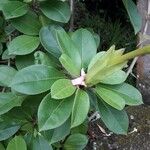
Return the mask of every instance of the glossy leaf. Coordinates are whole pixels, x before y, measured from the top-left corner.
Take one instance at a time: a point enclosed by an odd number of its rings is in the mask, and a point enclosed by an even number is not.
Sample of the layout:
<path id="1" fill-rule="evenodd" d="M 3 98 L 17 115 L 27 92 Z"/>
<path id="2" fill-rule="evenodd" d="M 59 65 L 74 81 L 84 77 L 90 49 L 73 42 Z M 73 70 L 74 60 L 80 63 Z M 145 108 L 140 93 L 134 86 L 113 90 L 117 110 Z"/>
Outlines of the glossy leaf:
<path id="1" fill-rule="evenodd" d="M 24 135 L 24 139 L 27 145 L 27 149 L 30 150 L 32 150 L 33 145 L 34 135 L 30 133 L 28 133 Z"/>
<path id="2" fill-rule="evenodd" d="M 122 110 L 125 106 L 125 102 L 123 98 L 118 94 L 110 89 L 107 88 L 107 87 L 99 85 L 97 85 L 95 90 L 99 97 L 101 97 L 106 103 L 119 110 Z"/>
<path id="3" fill-rule="evenodd" d="M 76 127 L 71 129 L 71 134 L 75 134 L 78 133 L 86 135 L 88 131 L 88 120 L 84 121 L 83 123 Z"/>
<path id="4" fill-rule="evenodd" d="M 48 56 L 48 54 L 41 51 L 37 51 L 34 53 L 35 63 L 36 64 L 41 64 L 49 66 L 56 68 L 57 66 L 53 58 L 52 57 L 51 58 L 49 54 Z"/>
<path id="5" fill-rule="evenodd" d="M 68 134 L 69 136 L 70 130 L 70 117 L 65 123 L 58 127 L 52 130 L 43 131 L 42 134 L 45 139 L 50 143 L 52 144 L 60 141 L 65 139 Z"/>
<path id="6" fill-rule="evenodd" d="M 0 93 L 0 115 L 1 115 L 7 112 L 14 107 L 19 106 L 21 106 L 22 101 L 23 103 L 24 98 L 22 97 L 17 96 L 12 93 L 8 92 L 10 93 Z"/>
<path id="7" fill-rule="evenodd" d="M 5 123 L 12 122 L 12 126 L 15 122 L 15 124 L 22 125 L 25 123 L 26 124 L 28 122 L 27 119 L 31 119 L 26 115 L 28 114 L 25 114 L 20 106 L 14 108 L 10 110 L 8 111 L 10 112 L 8 112 L 3 115 L 2 116 L 4 124 Z M 22 127 L 21 125 L 21 127 L 20 130 Z"/>
<path id="8" fill-rule="evenodd" d="M 87 68 L 91 60 L 96 54 L 97 50 L 97 46 L 94 38 L 92 34 L 92 33 L 85 29 L 81 29 L 77 30 L 73 33 L 71 37 L 74 42 L 76 45 L 80 53 L 82 64 L 82 68 Z"/>
<path id="9" fill-rule="evenodd" d="M 99 82 L 106 84 L 114 85 L 115 84 L 120 84 L 124 82 L 126 80 L 127 76 L 125 72 L 121 70 L 118 71 L 113 73 L 105 78 L 101 81 Z"/>
<path id="10" fill-rule="evenodd" d="M 4 2 L 4 0 L 0 0 L 0 10 L 1 12 L 4 4 L 5 6 L 6 2 L 7 4 L 9 0 L 5 0 Z"/>
<path id="11" fill-rule="evenodd" d="M 76 92 L 76 93 L 73 105 L 72 111 L 71 122 L 71 126 L 72 128 L 77 126 L 83 123 L 85 120 L 87 116 L 90 106 L 88 94 L 84 91 L 80 89 L 79 88 Z"/>
<path id="12" fill-rule="evenodd" d="M 31 65 L 34 65 L 34 57 L 33 53 L 29 54 L 20 56 L 16 56 L 16 58 L 15 61 L 16 59 L 15 63 L 18 70 L 20 70 Z"/>
<path id="13" fill-rule="evenodd" d="M 107 52 L 104 51 L 102 51 L 98 53 L 92 58 L 92 60 L 90 62 L 89 66 L 88 64 L 88 71 L 92 70 L 91 69 L 91 68 L 95 68 L 93 67 L 97 65 L 95 64 L 99 61 L 101 61 L 101 60 L 105 54 Z M 105 64 L 104 62 L 104 67 L 105 65 L 107 62 L 107 60 Z M 101 64 L 102 66 L 102 63 Z"/>
<path id="14" fill-rule="evenodd" d="M 38 123 L 40 131 L 42 131 L 56 128 L 62 125 L 69 117 L 71 113 L 72 105 L 72 98 L 70 98 L 62 100 L 56 100 L 51 98 L 51 94 L 48 94 L 42 101 L 39 107 L 38 112 Z"/>
<path id="15" fill-rule="evenodd" d="M 131 0 L 122 0 L 125 7 L 127 11 L 131 22 L 135 32 L 136 35 L 140 30 L 142 26 L 142 18 L 139 13 L 137 7 L 133 1 Z"/>
<path id="16" fill-rule="evenodd" d="M 72 93 L 74 93 L 76 89 L 76 85 L 75 87 L 71 82 L 71 80 L 65 79 L 59 79 L 61 80 L 57 80 L 56 83 L 55 81 L 51 88 L 51 94 L 52 98 L 57 99 L 62 99 L 70 96 L 74 94 Z"/>
<path id="17" fill-rule="evenodd" d="M 89 84 L 93 83 L 94 85 L 93 80 L 95 80 L 96 75 L 97 76 L 99 76 L 100 73 L 98 72 L 102 72 L 103 74 L 103 71 L 102 70 L 106 68 L 107 65 L 110 58 L 110 56 L 112 52 L 110 51 L 103 53 L 99 53 L 91 60 L 90 65 L 89 63 L 90 68 L 88 68 L 88 71 L 86 77 L 86 83 Z"/>
<path id="18" fill-rule="evenodd" d="M 5 122 L 2 123 L 1 121 L 0 126 L 0 141 L 6 140 L 7 139 L 14 135 L 19 129 L 20 127 L 20 125 L 17 125 L 13 124 L 15 125 L 11 124 L 7 124 L 6 122 L 4 123 Z"/>
<path id="19" fill-rule="evenodd" d="M 5 149 L 2 143 L 0 143 L 0 150 L 5 150 Z"/>
<path id="20" fill-rule="evenodd" d="M 33 138 L 32 146 L 31 150 L 53 150 L 52 147 L 48 142 L 49 141 L 46 141 L 43 137 L 39 136 L 37 137 L 34 139 Z"/>
<path id="21" fill-rule="evenodd" d="M 12 40 L 8 46 L 8 48 L 9 54 L 18 55 L 25 55 L 31 53 L 39 46 L 40 42 L 38 37 L 29 36 L 25 35 L 20 35 L 22 36 L 19 36 Z"/>
<path id="22" fill-rule="evenodd" d="M 22 16 L 27 13 L 28 9 L 28 5 L 25 3 L 17 1 L 11 1 L 13 2 L 9 1 L 7 3 L 3 4 L 2 9 L 3 12 L 6 19 L 10 19 L 15 18 Z"/>
<path id="23" fill-rule="evenodd" d="M 62 2 L 58 0 L 50 0 L 52 1 L 44 2 L 40 4 L 41 10 L 44 14 L 46 16 L 51 19 L 55 21 L 66 23 L 68 22 L 71 14 L 70 9 L 67 3 L 66 2 Z"/>
<path id="24" fill-rule="evenodd" d="M 112 131 L 117 134 L 127 134 L 128 127 L 129 123 L 128 117 L 125 111 L 124 110 L 120 111 L 116 109 L 115 109 L 107 104 L 103 101 L 99 99 L 98 101 L 98 105 L 101 118 L 103 122 L 104 122 L 108 129 Z"/>
<path id="25" fill-rule="evenodd" d="M 59 60 L 64 68 L 66 69 L 66 72 L 67 70 L 69 74 L 76 77 L 80 76 L 80 71 L 76 68 L 74 63 L 73 62 L 70 57 L 65 54 L 62 54 L 60 58 L 59 59 Z"/>
<path id="26" fill-rule="evenodd" d="M 89 90 L 87 91 L 89 96 L 90 102 L 90 110 L 94 110 L 97 111 L 98 110 L 97 103 L 97 97 L 95 93 L 91 90 Z"/>
<path id="27" fill-rule="evenodd" d="M 57 80 L 65 77 L 60 73 L 60 72 L 53 68 L 49 66 L 43 65 L 33 65 L 28 67 L 27 67 L 19 71 L 15 76 L 12 82 L 11 87 L 12 89 L 16 90 L 16 91 L 24 94 L 33 95 L 41 93 L 46 91 L 50 89 L 51 85 Z"/>
<path id="28" fill-rule="evenodd" d="M 83 150 L 87 144 L 88 142 L 88 140 L 86 136 L 81 134 L 73 134 L 69 136 L 66 141 L 64 145 L 64 150 Z"/>
<path id="29" fill-rule="evenodd" d="M 15 31 L 15 29 L 11 24 L 7 24 L 9 25 L 4 28 L 4 29 L 7 36 L 11 34 Z"/>
<path id="30" fill-rule="evenodd" d="M 6 150 L 13 150 L 11 149 L 16 150 L 27 150 L 27 148 L 26 144 L 24 140 L 21 136 L 15 136 L 9 143 Z"/>
<path id="31" fill-rule="evenodd" d="M 61 54 L 61 52 L 60 52 L 58 44 L 56 38 L 56 30 L 57 28 L 62 29 L 61 27 L 57 26 L 43 26 L 45 27 L 41 27 L 43 28 L 41 29 L 39 34 L 41 43 L 46 50 L 55 57 L 58 58 Z"/>
<path id="32" fill-rule="evenodd" d="M 59 45 L 62 52 L 63 53 L 69 56 L 75 65 L 74 67 L 78 69 L 80 72 L 81 68 L 81 57 L 78 49 L 74 43 L 71 39 L 69 35 L 63 30 L 57 30 L 57 40 Z"/>
<path id="33" fill-rule="evenodd" d="M 112 76 L 119 71 L 123 70 L 121 69 L 127 64 L 125 63 L 127 62 L 116 65 L 104 68 L 104 69 L 99 72 L 100 73 L 96 75 L 92 82 L 94 84 L 100 83 L 102 81 L 106 79 L 107 81 L 107 78 L 111 76 L 112 74 Z M 124 74 L 123 80 L 127 79 L 126 78 L 126 75 Z M 119 83 L 123 81 L 119 81 L 121 79 L 118 79 L 118 81 Z"/>
<path id="34" fill-rule="evenodd" d="M 100 43 L 100 37 L 97 33 L 93 33 L 94 38 L 96 43 L 97 49 L 99 47 Z"/>
<path id="35" fill-rule="evenodd" d="M 0 68 L 0 86 L 4 86 L 9 87 L 12 81 L 12 80 L 17 72 L 14 68 L 7 66 L 1 65 Z"/>
<path id="36" fill-rule="evenodd" d="M 129 105 L 139 105 L 143 103 L 142 98 L 142 96 L 140 92 L 134 87 L 133 86 L 126 83 L 124 83 L 122 84 L 113 86 L 109 86 L 106 88 L 108 88 L 115 92 L 119 95 L 124 99 L 126 104 Z"/>
<path id="37" fill-rule="evenodd" d="M 27 96 L 23 103 L 22 104 L 21 108 L 25 114 L 29 117 L 30 117 L 30 119 L 37 114 L 37 112 L 39 105 L 41 102 L 43 98 L 48 93 L 44 93 L 40 94 L 31 96 Z"/>
<path id="38" fill-rule="evenodd" d="M 67 120 L 64 124 L 59 127 L 55 129 L 54 129 L 52 137 L 50 143 L 52 144 L 60 141 L 66 138 L 67 134 L 68 136 L 70 132 L 70 120 L 71 119 Z"/>
<path id="39" fill-rule="evenodd" d="M 23 33 L 29 35 L 38 35 L 41 27 L 41 22 L 40 24 L 38 16 L 34 13 L 30 11 L 31 12 L 29 12 L 26 14 L 18 18 L 15 18 L 11 20 L 12 25 L 18 30 Z"/>
<path id="40" fill-rule="evenodd" d="M 3 46 L 1 42 L 0 45 L 0 56 L 3 52 Z"/>
<path id="41" fill-rule="evenodd" d="M 7 49 L 3 52 L 2 56 L 2 60 L 13 59 L 15 58 L 15 55 L 9 55 L 8 49 Z"/>

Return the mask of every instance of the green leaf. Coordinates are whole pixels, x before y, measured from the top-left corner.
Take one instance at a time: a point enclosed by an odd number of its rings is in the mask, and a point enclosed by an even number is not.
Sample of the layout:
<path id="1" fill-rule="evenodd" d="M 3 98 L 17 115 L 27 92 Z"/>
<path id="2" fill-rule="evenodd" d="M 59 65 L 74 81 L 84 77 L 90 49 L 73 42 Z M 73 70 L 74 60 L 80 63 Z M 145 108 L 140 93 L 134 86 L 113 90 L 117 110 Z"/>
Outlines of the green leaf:
<path id="1" fill-rule="evenodd" d="M 88 70 L 86 77 L 86 84 L 94 84 L 93 81 L 94 79 L 95 81 L 95 77 L 99 76 L 101 77 L 99 74 L 104 72 L 102 71 L 105 67 L 106 68 L 107 65 L 110 58 L 109 58 L 111 54 L 111 51 L 107 51 L 109 52 L 104 52 L 104 53 L 102 52 L 97 54 L 91 61 L 89 65 Z"/>
<path id="2" fill-rule="evenodd" d="M 75 65 L 74 67 L 80 71 L 81 71 L 81 59 L 80 54 L 78 49 L 74 43 L 71 39 L 69 35 L 63 30 L 57 30 L 57 40 L 59 45 L 62 52 L 63 53 L 69 56 L 72 61 Z"/>
<path id="3" fill-rule="evenodd" d="M 64 68 L 69 72 L 67 73 L 71 73 L 69 74 L 75 77 L 81 76 L 80 75 L 80 71 L 76 68 L 74 63 L 73 62 L 70 57 L 65 54 L 62 54 L 60 58 L 59 59 L 59 60 Z"/>
<path id="4" fill-rule="evenodd" d="M 9 87 L 12 81 L 12 80 L 17 72 L 14 68 L 7 66 L 0 65 L 0 86 L 4 86 Z"/>
<path id="5" fill-rule="evenodd" d="M 9 55 L 8 49 L 7 49 L 3 52 L 2 56 L 2 60 L 13 59 L 15 58 L 15 55 Z"/>
<path id="6" fill-rule="evenodd" d="M 37 112 L 39 105 L 41 102 L 43 98 L 48 93 L 46 92 L 47 93 L 37 94 L 39 95 L 27 96 L 26 98 L 22 104 L 21 108 L 23 112 L 27 115 L 28 115 L 28 118 L 29 116 L 31 120 L 32 116 L 38 115 L 37 114 Z"/>
<path id="7" fill-rule="evenodd" d="M 71 119 L 71 128 L 75 127 L 83 123 L 85 120 L 87 116 L 90 106 L 89 98 L 88 94 L 84 91 L 80 89 L 79 88 L 76 92 L 76 93 L 73 105 Z"/>
<path id="8" fill-rule="evenodd" d="M 111 60 L 117 55 L 119 54 L 115 51 L 115 46 L 113 46 L 115 45 L 111 46 L 109 50 L 107 52 L 103 52 L 99 53 L 92 59 L 88 68 L 88 71 L 86 77 L 86 84 L 89 86 L 91 86 L 96 84 L 100 82 L 109 76 L 113 74 L 113 73 L 118 71 L 122 69 L 126 63 L 126 62 L 115 65 L 110 65 L 112 64 Z"/>
<path id="9" fill-rule="evenodd" d="M 64 145 L 64 150 L 83 150 L 86 146 L 88 142 L 88 140 L 86 136 L 81 134 L 72 134 L 74 135 L 70 135 L 67 139 Z"/>
<path id="10" fill-rule="evenodd" d="M 137 105 L 143 104 L 142 97 L 141 93 L 134 87 L 133 86 L 126 83 L 123 83 L 123 84 L 112 86 L 107 86 L 107 88 L 108 88 L 115 92 L 119 95 L 124 99 L 126 104 L 129 105 L 134 105 L 132 106 Z"/>
<path id="11" fill-rule="evenodd" d="M 5 149 L 2 143 L 0 143 L 0 150 L 5 150 Z"/>
<path id="12" fill-rule="evenodd" d="M 92 59 L 90 62 L 89 66 L 88 67 L 88 71 L 90 71 L 92 67 L 93 69 L 95 65 L 96 66 L 98 61 L 100 61 L 101 63 L 101 67 L 106 65 L 107 61 L 105 62 L 104 60 L 104 63 L 102 63 L 101 58 L 103 61 L 103 56 L 104 56 L 106 52 L 104 51 L 100 51 L 102 52 L 97 53 Z"/>
<path id="13" fill-rule="evenodd" d="M 18 70 L 20 70 L 24 68 L 34 64 L 34 56 L 32 52 L 31 54 L 19 56 L 16 56 L 16 57 L 15 61 L 16 59 L 15 63 Z"/>
<path id="14" fill-rule="evenodd" d="M 51 94 L 48 94 L 42 101 L 39 107 L 38 112 L 38 123 L 40 131 L 42 131 L 56 128 L 62 125 L 69 117 L 71 113 L 72 105 L 72 98 L 65 99 L 60 101 L 61 100 L 57 100 L 57 101 L 51 98 Z"/>
<path id="15" fill-rule="evenodd" d="M 115 84 L 120 84 L 124 82 L 126 80 L 127 76 L 125 72 L 121 70 L 117 71 L 108 76 L 101 81 L 99 82 L 106 84 L 114 85 Z"/>
<path id="16" fill-rule="evenodd" d="M 93 33 L 94 38 L 96 43 L 97 49 L 99 47 L 100 43 L 100 37 L 97 33 Z"/>
<path id="17" fill-rule="evenodd" d="M 27 145 L 27 149 L 29 150 L 33 150 L 32 147 L 33 147 L 34 135 L 30 133 L 28 133 L 24 135 L 24 139 Z"/>
<path id="18" fill-rule="evenodd" d="M 88 120 L 84 121 L 83 123 L 76 127 L 71 129 L 71 134 L 75 134 L 78 133 L 83 134 L 87 134 L 89 126 L 88 128 Z"/>
<path id="19" fill-rule="evenodd" d="M 27 67 L 19 71 L 18 72 L 15 76 L 10 87 L 16 91 L 24 94 L 33 95 L 37 94 L 42 93 L 50 89 L 51 85 L 57 80 L 65 77 L 60 73 L 60 72 L 53 68 L 49 66 L 43 65 L 34 65 Z"/>
<path id="20" fill-rule="evenodd" d="M 90 110 L 91 110 L 94 111 L 92 110 L 97 111 L 98 110 L 97 101 L 97 96 L 93 91 L 92 89 L 87 91 L 89 96 L 90 102 Z"/>
<path id="21" fill-rule="evenodd" d="M 0 0 L 0 11 L 4 10 L 3 9 L 3 4 L 4 6 L 7 2 L 8 3 L 9 0 L 5 0 L 4 2 L 4 0 Z"/>
<path id="22" fill-rule="evenodd" d="M 46 141 L 43 137 L 39 136 L 34 139 L 33 140 L 32 146 L 31 150 L 53 150 L 52 147 L 48 142 L 49 141 Z"/>
<path id="23" fill-rule="evenodd" d="M 19 106 L 21 106 L 22 101 L 23 103 L 24 98 L 22 97 L 17 96 L 12 93 L 8 92 L 10 93 L 0 93 L 0 115 L 1 115 L 7 112 L 14 107 Z"/>
<path id="24" fill-rule="evenodd" d="M 27 14 L 22 16 L 18 18 L 12 19 L 11 22 L 14 27 L 21 32 L 28 35 L 38 35 L 41 27 L 41 24 L 37 15 L 33 12 L 29 11 Z"/>
<path id="25" fill-rule="evenodd" d="M 60 141 L 65 139 L 68 134 L 69 136 L 70 130 L 70 117 L 65 123 L 58 127 L 52 130 L 43 131 L 42 134 L 43 135 L 45 139 L 47 139 L 48 142 L 52 144 Z"/>
<path id="26" fill-rule="evenodd" d="M 112 131 L 117 134 L 125 134 L 126 136 L 127 132 L 129 123 L 128 117 L 125 111 L 124 110 L 120 111 L 115 109 L 107 104 L 103 101 L 99 99 L 98 101 L 98 105 L 101 118 L 103 122 L 104 122 L 108 129 Z"/>
<path id="27" fill-rule="evenodd" d="M 41 64 L 49 66 L 56 68 L 57 66 L 54 59 L 52 58 L 53 56 L 50 57 L 50 55 L 41 51 L 37 51 L 34 53 L 35 63 L 36 64 Z"/>
<path id="28" fill-rule="evenodd" d="M 67 134 L 68 136 L 70 132 L 70 119 L 68 119 L 64 124 L 59 127 L 55 129 L 54 129 L 52 137 L 50 143 L 52 144 L 60 141 L 66 138 Z"/>
<path id="29" fill-rule="evenodd" d="M 85 81 L 88 86 L 92 86 L 97 84 L 104 80 L 105 79 L 110 76 L 114 73 L 120 70 L 125 66 L 127 62 L 125 61 L 121 63 L 117 64 L 112 63 L 114 62 L 114 61 L 119 59 L 120 55 L 122 55 L 122 48 L 121 51 L 117 50 L 116 52 L 115 47 L 114 45 L 110 47 L 110 49 L 106 52 L 102 52 L 97 54 L 92 60 L 88 68 L 88 71 L 86 77 L 86 81 Z"/>
<path id="30" fill-rule="evenodd" d="M 67 3 L 68 2 L 62 2 L 58 0 L 50 0 L 52 1 L 44 2 L 40 4 L 41 10 L 42 11 L 44 15 L 53 20 L 56 21 L 64 23 L 67 23 L 69 21 L 70 17 L 71 14 L 70 9 Z"/>
<path id="31" fill-rule="evenodd" d="M 0 45 L 0 56 L 3 52 L 3 46 L 1 42 Z"/>
<path id="32" fill-rule="evenodd" d="M 72 95 L 73 95 L 73 94 L 75 91 L 76 90 L 76 86 L 74 86 L 71 82 L 71 80 L 65 79 L 59 79 L 61 80 L 57 80 L 56 83 L 55 81 L 51 88 L 51 94 L 52 98 L 57 99 L 63 99 L 68 97 Z"/>
<path id="33" fill-rule="evenodd" d="M 142 18 L 139 13 L 137 7 L 133 1 L 131 0 L 122 0 L 125 7 L 129 16 L 131 22 L 134 29 L 136 35 L 141 29 L 142 25 Z"/>
<path id="34" fill-rule="evenodd" d="M 28 9 L 28 5 L 22 2 L 16 1 L 11 2 L 11 1 L 6 2 L 8 3 L 3 4 L 2 9 L 3 13 L 5 17 L 5 19 L 6 19 L 16 18 L 22 16 L 27 13 Z"/>
<path id="35" fill-rule="evenodd" d="M 73 40 L 77 47 L 79 51 L 81 58 L 82 64 L 82 68 L 85 68 L 85 70 L 88 66 L 92 58 L 96 55 L 97 47 L 95 40 L 92 34 L 92 33 L 85 29 L 80 29 L 78 30 L 77 30 L 72 34 L 71 39 Z"/>
<path id="36" fill-rule="evenodd" d="M 106 103 L 119 110 L 122 110 L 125 106 L 125 102 L 123 98 L 118 94 L 111 89 L 108 89 L 107 86 L 97 85 L 95 89 L 95 90 L 99 97 L 101 97 Z"/>
<path id="37" fill-rule="evenodd" d="M 20 126 L 21 125 L 15 125 L 14 123 L 10 124 L 8 124 L 5 122 L 0 122 L 0 141 L 1 141 L 5 140 L 9 138 L 13 135 L 19 130 Z"/>
<path id="38" fill-rule="evenodd" d="M 32 119 L 30 118 L 29 117 L 26 113 L 24 113 L 23 109 L 19 106 L 14 108 L 10 110 L 8 111 L 10 112 L 8 112 L 3 115 L 2 114 L 3 122 L 7 122 L 6 123 L 10 121 L 11 122 L 14 124 L 14 123 L 20 125 L 26 124 L 28 122 L 27 119 Z"/>
<path id="39" fill-rule="evenodd" d="M 115 65 L 108 67 L 106 67 L 98 73 L 95 77 L 96 78 L 93 78 L 92 84 L 96 84 L 99 83 L 104 80 L 108 78 L 112 75 L 113 77 L 114 73 L 118 73 L 117 72 L 122 70 L 122 68 L 126 65 L 126 61 L 125 63 L 120 63 L 122 64 Z M 126 78 L 126 76 L 124 73 L 124 78 Z M 119 79 L 118 81 L 120 82 Z"/>
<path id="40" fill-rule="evenodd" d="M 62 28 L 58 26 L 43 26 L 45 27 L 41 27 L 43 28 L 41 29 L 39 34 L 41 43 L 45 49 L 55 57 L 58 58 L 60 57 L 61 53 L 59 49 L 59 45 L 57 44 L 56 35 L 56 30 L 57 28 L 61 30 Z"/>
<path id="41" fill-rule="evenodd" d="M 95 85 L 108 78 L 112 75 L 114 75 L 114 73 L 116 73 L 121 70 L 122 70 L 122 69 L 126 64 L 126 62 L 115 65 L 109 66 L 110 65 L 106 65 L 107 63 L 106 61 L 106 64 L 103 64 L 106 66 L 101 66 L 104 68 L 98 67 L 100 68 L 101 68 L 101 69 L 97 71 L 95 70 L 94 69 L 94 73 L 89 73 L 92 72 L 92 71 L 89 72 L 86 77 L 86 84 L 89 86 Z"/>
<path id="42" fill-rule="evenodd" d="M 8 48 L 9 54 L 18 55 L 25 55 L 31 53 L 39 46 L 40 42 L 38 37 L 29 36 L 25 35 L 20 35 L 22 36 L 19 36 L 12 40 L 8 46 Z"/>
<path id="43" fill-rule="evenodd" d="M 15 30 L 15 28 L 10 24 L 8 24 L 4 29 L 7 36 L 9 36 L 11 33 L 12 35 Z"/>
<path id="44" fill-rule="evenodd" d="M 21 136 L 15 136 L 9 143 L 6 150 L 27 150 L 27 148 L 26 144 L 24 140 Z"/>

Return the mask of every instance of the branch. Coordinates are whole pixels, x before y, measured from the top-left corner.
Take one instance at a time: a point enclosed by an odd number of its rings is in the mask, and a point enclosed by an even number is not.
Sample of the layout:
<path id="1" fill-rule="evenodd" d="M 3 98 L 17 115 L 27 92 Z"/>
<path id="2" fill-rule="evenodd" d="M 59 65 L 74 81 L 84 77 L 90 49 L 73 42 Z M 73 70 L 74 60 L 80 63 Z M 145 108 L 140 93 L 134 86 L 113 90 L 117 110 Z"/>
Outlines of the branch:
<path id="1" fill-rule="evenodd" d="M 74 0 L 70 0 L 70 9 L 71 13 L 70 26 L 69 31 L 73 31 L 74 27 Z"/>

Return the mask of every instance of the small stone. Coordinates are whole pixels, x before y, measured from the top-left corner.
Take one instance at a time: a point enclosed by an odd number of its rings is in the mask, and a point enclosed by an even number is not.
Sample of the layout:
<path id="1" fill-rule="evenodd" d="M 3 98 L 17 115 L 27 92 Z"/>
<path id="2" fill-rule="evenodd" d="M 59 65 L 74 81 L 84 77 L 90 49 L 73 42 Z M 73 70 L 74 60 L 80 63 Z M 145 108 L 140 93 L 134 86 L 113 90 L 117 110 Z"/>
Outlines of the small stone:
<path id="1" fill-rule="evenodd" d="M 134 118 L 134 116 L 132 115 L 130 115 L 130 119 L 133 120 Z"/>
<path id="2" fill-rule="evenodd" d="M 140 82 L 139 84 L 140 88 L 142 85 Z"/>

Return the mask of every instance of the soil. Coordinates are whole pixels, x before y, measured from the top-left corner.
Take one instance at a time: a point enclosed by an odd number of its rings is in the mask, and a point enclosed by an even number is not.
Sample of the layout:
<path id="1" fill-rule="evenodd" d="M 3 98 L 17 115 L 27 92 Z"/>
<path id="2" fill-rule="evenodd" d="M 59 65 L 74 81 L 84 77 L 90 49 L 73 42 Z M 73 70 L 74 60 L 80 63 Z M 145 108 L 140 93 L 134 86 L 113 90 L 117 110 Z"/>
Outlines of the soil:
<path id="1" fill-rule="evenodd" d="M 127 111 L 130 119 L 129 131 L 127 135 L 118 135 L 112 134 L 111 136 L 107 136 L 102 133 L 98 126 L 99 125 L 103 127 L 105 126 L 99 121 L 98 120 L 94 122 L 90 123 L 89 128 L 89 132 L 88 130 L 89 136 L 90 138 L 89 143 L 86 148 L 86 150 L 150 150 L 150 106 L 146 105 L 140 105 L 142 106 L 130 107 L 126 108 Z M 110 131 L 106 130 L 107 133 L 110 133 L 108 132 Z M 137 128 L 137 132 L 136 130 Z"/>

